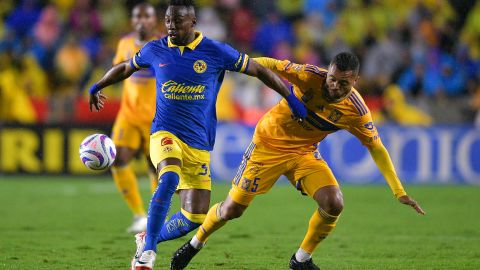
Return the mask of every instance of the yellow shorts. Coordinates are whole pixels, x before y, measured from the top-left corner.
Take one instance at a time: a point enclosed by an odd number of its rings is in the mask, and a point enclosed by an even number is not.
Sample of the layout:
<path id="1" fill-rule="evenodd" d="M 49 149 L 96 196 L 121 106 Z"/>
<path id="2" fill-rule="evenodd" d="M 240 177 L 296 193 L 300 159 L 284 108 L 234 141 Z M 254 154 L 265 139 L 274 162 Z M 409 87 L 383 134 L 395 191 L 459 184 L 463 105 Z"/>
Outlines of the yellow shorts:
<path id="1" fill-rule="evenodd" d="M 247 206 L 253 199 L 256 195 L 268 192 L 281 175 L 285 175 L 292 184 L 305 195 L 312 196 L 320 188 L 331 185 L 338 185 L 333 173 L 317 151 L 305 154 L 291 153 L 277 150 L 269 148 L 260 142 L 256 144 L 252 142 L 243 156 L 243 160 L 235 177 L 232 182 L 232 187 L 228 195 L 236 202 Z"/>
<path id="2" fill-rule="evenodd" d="M 134 149 L 139 149 L 141 146 L 145 155 L 149 155 L 150 132 L 150 128 L 151 124 L 143 124 L 141 125 L 131 122 L 120 116 L 117 117 L 113 127 L 111 137 L 116 147 L 126 147 Z"/>
<path id="3" fill-rule="evenodd" d="M 161 161 L 167 158 L 179 158 L 182 162 L 180 182 L 176 190 L 185 189 L 202 189 L 211 190 L 210 159 L 210 153 L 205 150 L 200 150 L 189 146 L 171 133 L 166 131 L 160 131 L 150 135 L 150 156 L 152 162 L 156 168 Z"/>

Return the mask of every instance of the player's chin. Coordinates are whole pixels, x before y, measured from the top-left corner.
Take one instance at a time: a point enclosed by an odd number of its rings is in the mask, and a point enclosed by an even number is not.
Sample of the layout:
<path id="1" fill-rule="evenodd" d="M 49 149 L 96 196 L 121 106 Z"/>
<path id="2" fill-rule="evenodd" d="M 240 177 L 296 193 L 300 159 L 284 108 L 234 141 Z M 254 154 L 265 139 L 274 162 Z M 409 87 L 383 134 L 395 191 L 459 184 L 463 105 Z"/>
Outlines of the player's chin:
<path id="1" fill-rule="evenodd" d="M 181 40 L 178 35 L 169 35 L 170 40 L 175 44 L 179 44 L 179 43 Z"/>

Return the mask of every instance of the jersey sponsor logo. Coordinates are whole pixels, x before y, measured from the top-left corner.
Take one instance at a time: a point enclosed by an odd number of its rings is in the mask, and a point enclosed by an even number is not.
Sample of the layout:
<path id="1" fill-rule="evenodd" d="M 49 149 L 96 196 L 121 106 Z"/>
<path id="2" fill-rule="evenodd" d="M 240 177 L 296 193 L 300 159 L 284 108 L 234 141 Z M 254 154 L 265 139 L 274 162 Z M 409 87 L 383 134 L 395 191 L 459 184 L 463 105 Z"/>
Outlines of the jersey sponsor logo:
<path id="1" fill-rule="evenodd" d="M 160 68 L 165 67 L 169 64 L 163 63 L 159 63 L 158 65 Z"/>
<path id="2" fill-rule="evenodd" d="M 162 138 L 161 142 L 161 146 L 170 145 L 174 144 L 173 143 L 173 139 L 169 137 L 165 137 L 163 138 Z"/>
<path id="3" fill-rule="evenodd" d="M 339 109 L 334 109 L 330 114 L 328 117 L 329 120 L 335 123 L 343 116 L 343 113 L 338 110 Z"/>
<path id="4" fill-rule="evenodd" d="M 204 94 L 206 86 L 204 85 L 187 85 L 184 83 L 179 83 L 173 80 L 169 80 L 162 84 L 161 92 L 164 93 L 164 97 L 168 99 L 179 100 L 202 100 L 206 98 Z"/>
<path id="5" fill-rule="evenodd" d="M 193 69 L 196 70 L 194 71 L 200 74 L 205 72 L 207 69 L 207 63 L 206 65 L 205 61 L 201 60 L 197 60 L 193 65 Z"/>

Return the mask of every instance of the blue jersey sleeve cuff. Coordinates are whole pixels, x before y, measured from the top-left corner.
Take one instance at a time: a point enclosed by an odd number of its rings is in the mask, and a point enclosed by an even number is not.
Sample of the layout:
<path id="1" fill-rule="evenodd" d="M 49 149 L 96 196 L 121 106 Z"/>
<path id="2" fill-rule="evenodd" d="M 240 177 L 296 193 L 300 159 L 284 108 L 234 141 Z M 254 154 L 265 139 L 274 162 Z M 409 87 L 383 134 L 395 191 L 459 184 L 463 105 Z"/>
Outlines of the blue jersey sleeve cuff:
<path id="1" fill-rule="evenodd" d="M 89 92 L 92 96 L 92 94 L 95 94 L 101 90 L 99 86 L 97 84 L 96 82 L 94 85 L 93 84 L 89 90 Z"/>
<path id="2" fill-rule="evenodd" d="M 141 68 L 135 64 L 134 58 L 132 58 L 129 63 L 132 68 L 136 70 L 138 70 Z"/>

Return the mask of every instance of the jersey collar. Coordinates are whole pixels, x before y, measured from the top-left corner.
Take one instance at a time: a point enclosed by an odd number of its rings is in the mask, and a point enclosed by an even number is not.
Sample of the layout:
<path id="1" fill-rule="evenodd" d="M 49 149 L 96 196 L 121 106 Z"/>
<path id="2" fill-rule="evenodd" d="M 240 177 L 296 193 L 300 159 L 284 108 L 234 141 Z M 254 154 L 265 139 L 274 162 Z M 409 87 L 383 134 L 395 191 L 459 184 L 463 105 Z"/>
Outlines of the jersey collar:
<path id="1" fill-rule="evenodd" d="M 203 36 L 202 32 L 198 31 L 195 31 L 196 38 L 190 43 L 188 45 L 184 46 L 180 46 L 173 44 L 173 43 L 170 39 L 170 37 L 168 37 L 168 47 L 172 48 L 175 47 L 186 47 L 190 49 L 191 50 L 195 50 L 195 48 L 199 45 L 203 38 Z"/>

